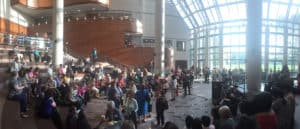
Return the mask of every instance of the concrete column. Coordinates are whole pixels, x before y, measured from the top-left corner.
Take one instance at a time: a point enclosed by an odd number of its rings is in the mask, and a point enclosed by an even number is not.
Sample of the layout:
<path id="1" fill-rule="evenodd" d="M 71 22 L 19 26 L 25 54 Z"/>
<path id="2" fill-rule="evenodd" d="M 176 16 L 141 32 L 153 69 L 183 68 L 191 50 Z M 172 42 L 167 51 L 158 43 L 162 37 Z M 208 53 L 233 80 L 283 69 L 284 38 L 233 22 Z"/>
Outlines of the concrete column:
<path id="1" fill-rule="evenodd" d="M 193 39 L 194 37 L 193 41 L 194 45 L 193 44 L 194 48 L 193 47 L 194 51 L 194 54 L 193 52 L 194 57 L 193 64 L 196 69 L 198 66 L 198 53 L 197 55 L 198 51 L 198 44 L 197 40 L 198 42 L 197 33 L 198 32 L 196 29 L 194 33 L 193 36 L 194 34 Z"/>
<path id="2" fill-rule="evenodd" d="M 223 57 L 223 26 L 220 26 L 220 34 L 219 41 L 220 39 L 219 44 L 219 64 L 220 62 L 219 67 L 222 68 L 223 68 L 223 60 L 224 62 Z"/>
<path id="3" fill-rule="evenodd" d="M 205 51 L 204 49 L 205 55 L 204 68 L 207 67 L 209 67 L 209 31 L 207 28 L 205 31 L 205 38 L 204 45 Z"/>
<path id="4" fill-rule="evenodd" d="M 174 48 L 169 48 L 170 52 L 170 69 L 176 70 L 174 69 L 176 69 L 175 66 L 174 53 Z"/>
<path id="5" fill-rule="evenodd" d="M 261 32 L 262 22 L 262 0 L 248 0 L 247 3 L 247 20 L 246 47 L 246 76 L 247 80 L 246 81 L 248 93 L 249 97 L 255 94 L 260 91 L 261 83 L 261 36 L 262 30 Z"/>
<path id="6" fill-rule="evenodd" d="M 283 53 L 284 51 L 283 56 L 283 63 L 281 64 L 286 65 L 288 64 L 288 28 L 286 23 L 284 30 L 284 49 Z"/>
<path id="7" fill-rule="evenodd" d="M 155 33 L 156 41 L 155 54 L 154 71 L 156 74 L 160 74 L 161 77 L 164 77 L 165 71 L 165 34 L 165 0 L 156 0 L 156 4 L 155 9 L 156 9 L 155 14 Z"/>
<path id="8" fill-rule="evenodd" d="M 270 33 L 269 26 L 266 26 L 265 31 L 265 42 L 264 40 L 265 44 L 265 49 L 264 58 L 265 56 L 264 61 L 264 69 L 266 77 L 266 81 L 267 80 L 269 72 L 270 72 L 269 69 L 269 41 Z"/>
<path id="9" fill-rule="evenodd" d="M 298 49 L 298 58 L 297 56 L 298 62 L 298 73 L 300 73 L 300 49 Z M 300 46 L 300 40 L 298 40 L 298 46 Z M 300 32 L 300 27 L 298 31 Z M 297 30 L 292 30 L 295 31 Z"/>
<path id="10" fill-rule="evenodd" d="M 64 0 L 54 0 L 53 10 L 52 23 L 53 26 L 52 27 L 54 45 L 53 56 L 53 64 L 57 66 L 59 66 L 59 64 L 63 64 L 64 48 L 63 50 L 64 45 L 63 41 L 64 33 Z"/>

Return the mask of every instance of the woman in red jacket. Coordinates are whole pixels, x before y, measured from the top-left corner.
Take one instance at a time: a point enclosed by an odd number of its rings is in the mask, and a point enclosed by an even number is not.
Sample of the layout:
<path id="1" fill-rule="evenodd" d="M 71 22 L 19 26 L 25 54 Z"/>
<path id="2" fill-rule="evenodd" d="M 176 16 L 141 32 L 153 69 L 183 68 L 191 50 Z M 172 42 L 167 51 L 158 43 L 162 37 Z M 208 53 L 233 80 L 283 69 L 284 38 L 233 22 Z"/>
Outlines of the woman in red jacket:
<path id="1" fill-rule="evenodd" d="M 260 129 L 278 129 L 278 123 L 277 118 L 275 114 L 271 109 L 272 105 L 272 98 L 271 94 L 266 92 L 262 92 L 254 97 L 254 102 L 253 100 L 256 110 L 256 116 L 255 114 L 256 121 Z"/>

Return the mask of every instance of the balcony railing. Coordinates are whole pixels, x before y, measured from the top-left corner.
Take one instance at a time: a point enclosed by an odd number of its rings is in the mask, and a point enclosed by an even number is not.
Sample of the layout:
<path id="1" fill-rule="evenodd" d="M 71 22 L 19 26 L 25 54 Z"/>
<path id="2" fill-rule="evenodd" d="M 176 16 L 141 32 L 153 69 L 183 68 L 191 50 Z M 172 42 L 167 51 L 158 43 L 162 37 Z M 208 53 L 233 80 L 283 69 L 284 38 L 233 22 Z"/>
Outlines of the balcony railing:
<path id="1" fill-rule="evenodd" d="M 127 21 L 125 20 L 135 21 L 136 19 L 136 14 L 133 13 L 129 11 L 117 10 L 108 10 L 110 11 L 104 10 L 81 10 L 80 12 L 77 10 L 70 10 L 66 12 L 65 11 L 64 17 L 66 22 L 84 20 L 96 20 L 111 19 L 115 19 L 122 20 Z M 42 15 L 44 16 L 35 20 L 35 24 L 37 25 L 45 23 L 51 23 L 52 21 L 52 16 L 50 15 Z"/>
<path id="2" fill-rule="evenodd" d="M 39 48 L 43 49 L 46 48 L 52 48 L 53 46 L 51 40 L 49 38 L 39 37 L 32 37 L 24 35 L 16 35 L 5 33 L 0 33 L 0 43 L 9 45 L 13 45 L 24 46 L 28 45 Z"/>
<path id="3" fill-rule="evenodd" d="M 14 5 L 19 4 L 29 8 L 38 9 L 45 9 L 52 8 L 53 6 L 53 0 L 11 0 L 11 4 Z M 109 0 L 65 0 L 64 2 L 65 6 L 76 5 L 76 4 L 93 3 L 98 3 L 105 6 L 106 7 L 110 6 L 109 5 Z"/>

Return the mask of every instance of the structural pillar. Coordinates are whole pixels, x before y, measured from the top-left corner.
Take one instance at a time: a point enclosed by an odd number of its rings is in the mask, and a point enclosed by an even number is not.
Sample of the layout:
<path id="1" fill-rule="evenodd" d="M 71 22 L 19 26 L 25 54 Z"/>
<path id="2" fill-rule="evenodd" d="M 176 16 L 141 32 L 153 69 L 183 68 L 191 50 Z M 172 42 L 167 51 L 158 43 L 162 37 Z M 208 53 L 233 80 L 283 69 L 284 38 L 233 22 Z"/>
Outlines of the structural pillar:
<path id="1" fill-rule="evenodd" d="M 284 53 L 283 58 L 283 63 L 281 64 L 286 65 L 288 64 L 288 28 L 286 23 L 284 30 L 284 42 L 283 40 L 284 44 L 284 49 L 283 53 L 284 51 L 283 55 Z"/>
<path id="2" fill-rule="evenodd" d="M 197 32 L 198 32 L 196 29 L 194 33 L 193 36 L 194 34 L 193 39 L 193 45 L 194 43 L 193 48 L 194 46 L 193 50 L 194 48 L 194 54 L 193 52 L 194 58 L 193 62 L 194 68 L 198 68 L 198 44 L 197 40 L 198 40 L 197 36 Z"/>
<path id="3" fill-rule="evenodd" d="M 252 96 L 260 91 L 261 83 L 261 38 L 262 30 L 261 32 L 262 22 L 262 0 L 248 0 L 247 3 L 247 20 L 246 47 L 246 76 L 247 80 L 246 81 L 248 93 L 249 96 Z"/>
<path id="4" fill-rule="evenodd" d="M 223 65 L 224 60 L 223 57 L 223 26 L 220 26 L 220 34 L 219 39 L 220 37 L 219 46 L 219 68 L 222 68 L 220 69 L 224 68 Z"/>
<path id="5" fill-rule="evenodd" d="M 205 52 L 204 50 L 205 54 L 204 67 L 204 68 L 209 67 L 209 31 L 207 28 L 205 31 L 205 39 L 204 44 Z"/>
<path id="6" fill-rule="evenodd" d="M 165 71 L 165 0 L 156 0 L 156 4 L 155 20 L 155 32 L 156 42 L 155 53 L 154 71 L 156 74 L 160 74 L 161 77 L 164 77 Z"/>
<path id="7" fill-rule="evenodd" d="M 265 79 L 266 77 L 265 81 L 266 80 L 268 79 L 268 75 L 270 71 L 269 70 L 269 45 L 270 47 L 269 42 L 270 33 L 269 26 L 266 26 L 265 33 L 265 42 L 264 40 L 265 44 L 265 48 L 264 59 L 264 65 Z"/>
<path id="8" fill-rule="evenodd" d="M 298 53 L 297 51 L 298 55 L 297 59 L 298 65 L 298 73 L 300 73 L 300 50 L 298 48 Z M 298 40 L 298 46 L 300 46 L 300 40 Z M 300 27 L 298 31 L 300 32 Z M 295 31 L 297 30 L 292 30 Z"/>
<path id="9" fill-rule="evenodd" d="M 63 47 L 64 47 L 63 39 L 64 35 L 64 0 L 54 0 L 53 9 L 53 13 L 52 20 L 53 18 L 52 25 L 53 39 L 54 43 L 53 56 L 53 64 L 56 66 L 60 66 L 58 65 L 63 64 L 64 51 Z"/>

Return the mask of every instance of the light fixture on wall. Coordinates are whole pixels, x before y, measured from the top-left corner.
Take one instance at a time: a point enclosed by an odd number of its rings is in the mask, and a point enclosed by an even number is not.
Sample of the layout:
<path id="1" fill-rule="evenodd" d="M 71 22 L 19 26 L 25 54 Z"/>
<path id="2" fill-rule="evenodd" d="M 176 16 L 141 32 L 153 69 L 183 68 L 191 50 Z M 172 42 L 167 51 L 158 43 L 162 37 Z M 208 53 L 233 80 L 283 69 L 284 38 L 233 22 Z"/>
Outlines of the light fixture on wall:
<path id="1" fill-rule="evenodd" d="M 67 21 L 70 22 L 71 20 L 72 19 L 68 18 Z"/>
<path id="2" fill-rule="evenodd" d="M 79 19 L 77 16 L 76 18 L 77 22 Z"/>
<path id="3" fill-rule="evenodd" d="M 47 20 L 46 22 L 45 20 L 45 24 L 48 24 Z"/>
<path id="4" fill-rule="evenodd" d="M 84 20 L 87 20 L 87 17 L 85 15 Z"/>
<path id="5" fill-rule="evenodd" d="M 38 23 L 38 26 L 40 26 L 40 23 Z"/>

